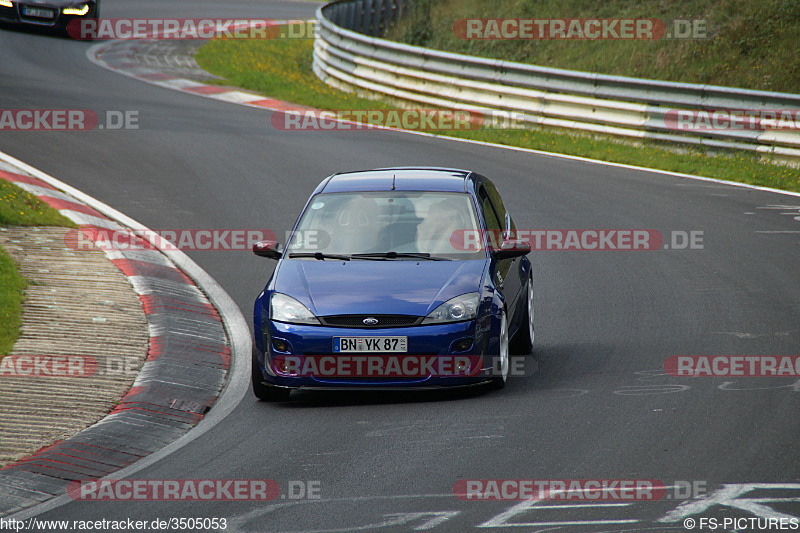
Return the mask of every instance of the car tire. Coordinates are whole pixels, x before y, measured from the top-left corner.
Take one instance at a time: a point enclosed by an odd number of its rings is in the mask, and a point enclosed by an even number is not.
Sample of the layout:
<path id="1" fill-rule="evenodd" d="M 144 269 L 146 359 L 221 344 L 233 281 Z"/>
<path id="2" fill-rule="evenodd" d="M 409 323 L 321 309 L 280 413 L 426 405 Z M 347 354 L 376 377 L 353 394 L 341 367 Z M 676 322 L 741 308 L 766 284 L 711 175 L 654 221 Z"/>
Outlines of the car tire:
<path id="1" fill-rule="evenodd" d="M 499 359 L 500 363 L 499 368 L 493 360 L 492 369 L 492 373 L 499 372 L 499 375 L 493 375 L 490 384 L 491 388 L 496 389 L 502 389 L 506 384 L 510 366 L 509 355 L 508 320 L 505 308 L 503 308 L 500 323 L 499 352 L 500 352 Z"/>
<path id="2" fill-rule="evenodd" d="M 253 391 L 255 395 L 259 400 L 269 402 L 279 402 L 288 401 L 291 393 L 290 389 L 268 385 L 264 383 L 260 374 L 258 362 L 255 353 L 255 348 L 252 356 L 251 371 L 251 379 Z"/>
<path id="3" fill-rule="evenodd" d="M 526 306 L 523 310 L 523 317 L 519 328 L 513 339 L 512 348 L 512 352 L 517 355 L 526 355 L 530 354 L 533 348 L 534 338 L 534 308 L 533 295 L 534 297 L 532 274 L 528 277 L 526 291 Z"/>

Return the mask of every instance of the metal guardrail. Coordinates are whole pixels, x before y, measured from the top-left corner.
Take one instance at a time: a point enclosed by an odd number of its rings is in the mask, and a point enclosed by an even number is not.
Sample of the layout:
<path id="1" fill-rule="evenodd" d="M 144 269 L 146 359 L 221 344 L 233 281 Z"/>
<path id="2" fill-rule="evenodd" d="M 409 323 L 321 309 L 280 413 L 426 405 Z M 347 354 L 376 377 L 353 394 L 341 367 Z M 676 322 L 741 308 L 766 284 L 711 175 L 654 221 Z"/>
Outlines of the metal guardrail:
<path id="1" fill-rule="evenodd" d="M 744 110 L 754 113 L 788 111 L 800 122 L 800 95 L 704 85 L 660 81 L 565 70 L 457 54 L 399 43 L 380 38 L 409 8 L 409 0 L 338 0 L 318 8 L 313 67 L 316 75 L 330 86 L 371 96 L 388 97 L 407 106 L 437 107 L 468 111 L 488 117 L 513 113 L 515 120 L 529 126 L 560 128 L 637 139 L 648 139 L 722 149 L 746 150 L 794 164 L 800 163 L 800 124 L 780 130 L 780 112 L 774 122 L 759 122 L 757 127 L 702 129 L 677 127 L 678 112 L 692 113 L 696 125 L 699 111 L 720 112 L 736 115 Z"/>
<path id="2" fill-rule="evenodd" d="M 388 28 L 401 17 L 409 8 L 409 0 L 353 0 L 346 2 L 334 2 L 326 6 L 326 18 L 331 21 L 334 25 L 352 30 L 365 35 L 376 37 L 382 37 Z M 319 17 L 319 9 L 316 17 Z"/>

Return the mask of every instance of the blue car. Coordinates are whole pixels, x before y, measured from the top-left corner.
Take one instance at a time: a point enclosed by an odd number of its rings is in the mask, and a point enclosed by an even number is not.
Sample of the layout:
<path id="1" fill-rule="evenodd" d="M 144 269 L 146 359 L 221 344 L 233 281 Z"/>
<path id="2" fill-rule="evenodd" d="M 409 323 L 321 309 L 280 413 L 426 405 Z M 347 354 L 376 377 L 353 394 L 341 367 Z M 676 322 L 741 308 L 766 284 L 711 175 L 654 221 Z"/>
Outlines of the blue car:
<path id="1" fill-rule="evenodd" d="M 513 239 L 516 227 L 492 181 L 472 171 L 439 168 L 390 168 L 335 174 L 323 180 L 309 198 L 285 246 L 275 241 L 261 241 L 252 248 L 256 255 L 279 260 L 274 272 L 255 303 L 252 383 L 255 396 L 264 401 L 287 401 L 292 389 L 419 389 L 487 384 L 499 389 L 505 385 L 509 375 L 509 351 L 530 354 L 534 337 L 533 316 L 533 277 L 529 242 Z"/>

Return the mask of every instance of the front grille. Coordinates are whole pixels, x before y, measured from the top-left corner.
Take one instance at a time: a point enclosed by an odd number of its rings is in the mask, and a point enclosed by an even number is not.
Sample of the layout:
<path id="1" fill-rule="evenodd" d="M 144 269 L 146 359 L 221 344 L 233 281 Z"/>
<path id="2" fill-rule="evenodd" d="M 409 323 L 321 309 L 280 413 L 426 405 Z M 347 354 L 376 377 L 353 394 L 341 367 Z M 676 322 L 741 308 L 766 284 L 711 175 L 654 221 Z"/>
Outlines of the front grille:
<path id="1" fill-rule="evenodd" d="M 361 314 L 357 315 L 335 315 L 320 317 L 320 320 L 323 325 L 340 327 L 361 328 L 384 328 L 405 327 L 417 325 L 422 321 L 423 317 L 404 315 L 378 315 Z M 373 325 L 364 323 L 364 319 L 375 318 L 378 322 Z"/>

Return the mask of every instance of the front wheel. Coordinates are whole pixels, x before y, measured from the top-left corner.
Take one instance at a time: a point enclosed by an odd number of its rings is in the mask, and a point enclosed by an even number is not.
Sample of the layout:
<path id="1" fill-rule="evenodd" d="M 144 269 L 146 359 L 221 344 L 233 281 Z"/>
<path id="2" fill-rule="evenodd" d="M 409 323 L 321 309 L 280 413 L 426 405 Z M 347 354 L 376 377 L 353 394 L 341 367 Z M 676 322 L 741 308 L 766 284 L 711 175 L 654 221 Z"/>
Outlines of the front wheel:
<path id="1" fill-rule="evenodd" d="M 497 363 L 492 364 L 492 374 L 496 373 L 499 375 L 494 375 L 491 380 L 491 388 L 496 389 L 502 389 L 506 384 L 509 372 L 509 348 L 508 325 L 508 321 L 506 312 L 504 307 L 501 317 L 499 345 L 499 357 Z"/>
<path id="2" fill-rule="evenodd" d="M 527 355 L 531 353 L 533 347 L 534 337 L 534 318 L 533 285 L 532 274 L 528 277 L 526 291 L 526 306 L 523 310 L 524 314 L 519 328 L 514 338 L 512 348 L 514 353 L 518 355 Z"/>
<path id="3" fill-rule="evenodd" d="M 260 372 L 257 358 L 255 354 L 255 345 L 253 349 L 251 368 L 251 380 L 254 394 L 259 400 L 269 402 L 277 402 L 288 401 L 290 396 L 290 389 L 272 386 L 264 383 Z"/>

